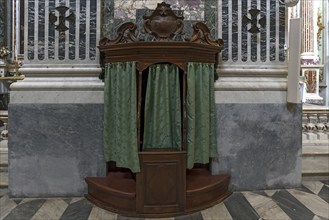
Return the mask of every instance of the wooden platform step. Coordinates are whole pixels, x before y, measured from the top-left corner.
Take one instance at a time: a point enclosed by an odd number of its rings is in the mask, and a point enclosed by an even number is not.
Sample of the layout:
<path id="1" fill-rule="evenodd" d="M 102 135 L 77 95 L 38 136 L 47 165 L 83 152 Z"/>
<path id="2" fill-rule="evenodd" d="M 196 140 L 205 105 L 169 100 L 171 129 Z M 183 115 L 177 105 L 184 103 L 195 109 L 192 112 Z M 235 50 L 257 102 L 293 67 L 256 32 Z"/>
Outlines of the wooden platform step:
<path id="1" fill-rule="evenodd" d="M 88 193 L 87 198 L 97 205 L 105 209 L 118 213 L 126 213 L 135 212 L 136 202 L 136 183 L 134 179 L 129 174 L 121 172 L 115 172 L 110 174 L 106 177 L 88 177 L 85 179 L 88 186 Z"/>
<path id="2" fill-rule="evenodd" d="M 230 179 L 230 175 L 213 175 L 209 174 L 197 175 L 193 174 L 191 175 L 187 174 L 186 179 L 186 209 L 190 211 L 196 211 L 204 209 L 210 207 L 215 204 L 221 202 L 231 194 L 228 189 Z"/>
<path id="3" fill-rule="evenodd" d="M 85 196 L 95 204 L 100 207 L 126 216 L 147 217 L 153 217 L 154 215 L 139 213 L 136 210 L 136 182 L 134 178 L 130 173 L 120 172 L 112 172 L 106 177 L 87 177 L 86 181 L 88 185 L 88 195 Z M 209 171 L 206 171 L 202 170 L 187 171 L 186 180 L 186 205 L 183 212 L 167 213 L 159 213 L 161 217 L 171 217 L 199 211 L 212 206 L 228 197 L 231 193 L 228 191 L 228 187 L 230 178 L 228 175 L 211 175 Z"/>

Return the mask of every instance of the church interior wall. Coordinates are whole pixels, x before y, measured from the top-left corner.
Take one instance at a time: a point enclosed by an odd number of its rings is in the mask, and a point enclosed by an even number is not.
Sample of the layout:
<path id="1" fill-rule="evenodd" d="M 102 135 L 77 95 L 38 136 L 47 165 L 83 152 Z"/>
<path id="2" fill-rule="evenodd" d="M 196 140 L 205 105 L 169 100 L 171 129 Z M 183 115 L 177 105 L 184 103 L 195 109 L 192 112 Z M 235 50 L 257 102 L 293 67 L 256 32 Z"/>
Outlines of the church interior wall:
<path id="1" fill-rule="evenodd" d="M 246 28 L 237 29 L 239 27 L 221 22 L 241 18 L 243 14 L 221 14 L 231 7 L 242 9 L 242 5 L 232 5 L 233 1 L 225 0 L 220 1 L 202 0 L 190 4 L 186 1 L 179 1 L 185 4 L 175 6 L 178 11 L 186 9 L 190 23 L 196 19 L 203 19 L 212 31 L 212 37 L 224 38 L 224 44 L 232 43 L 233 47 L 226 47 L 223 53 L 224 59 L 219 63 L 217 80 L 215 84 L 215 91 L 217 111 L 217 125 L 218 159 L 213 161 L 212 173 L 227 173 L 231 175 L 231 190 L 249 190 L 283 188 L 301 186 L 301 126 L 302 104 L 287 104 L 287 63 L 284 52 L 284 46 L 286 38 L 286 20 L 278 19 L 269 25 L 258 35 L 251 35 Z M 95 74 L 100 69 L 97 59 L 89 63 L 94 70 L 78 77 L 66 70 L 70 80 L 66 80 L 62 73 L 53 74 L 47 83 L 47 70 L 41 73 L 29 72 L 28 68 L 39 68 L 31 62 L 26 67 L 26 79 L 12 86 L 11 101 L 9 108 L 10 123 L 9 128 L 10 135 L 9 144 L 9 190 L 11 195 L 16 197 L 35 196 L 80 196 L 86 191 L 84 176 L 104 176 L 106 164 L 102 152 L 102 117 L 103 112 L 102 95 L 102 83 Z M 103 0 L 102 5 L 102 22 L 102 26 L 98 26 L 103 32 L 98 35 L 109 36 L 121 21 L 139 16 L 147 10 L 146 1 L 125 1 Z M 237 56 L 230 52 L 244 48 L 238 37 L 254 42 L 246 47 L 252 52 L 246 51 Z M 261 1 L 269 3 L 265 5 L 253 0 L 248 1 L 252 7 L 267 9 L 274 5 L 275 0 Z M 272 43 L 278 43 L 275 48 L 263 50 L 257 44 L 258 40 L 264 47 Z M 286 12 L 284 5 L 276 5 L 278 14 Z M 270 20 L 273 13 L 268 12 L 260 15 Z M 129 9 L 129 13 L 121 13 L 122 5 Z M 95 84 L 86 81 L 86 77 L 92 77 Z M 201 14 L 194 13 L 201 4 Z M 285 25 L 281 30 L 275 22 Z M 262 55 L 269 58 L 262 62 Z M 233 31 L 233 35 L 228 34 L 226 30 Z M 250 19 L 247 9 L 244 14 Z M 138 2 L 139 10 L 134 8 Z M 278 34 L 274 41 L 275 30 Z M 77 65 L 85 61 L 76 61 Z M 29 75 L 32 79 L 28 80 Z"/>

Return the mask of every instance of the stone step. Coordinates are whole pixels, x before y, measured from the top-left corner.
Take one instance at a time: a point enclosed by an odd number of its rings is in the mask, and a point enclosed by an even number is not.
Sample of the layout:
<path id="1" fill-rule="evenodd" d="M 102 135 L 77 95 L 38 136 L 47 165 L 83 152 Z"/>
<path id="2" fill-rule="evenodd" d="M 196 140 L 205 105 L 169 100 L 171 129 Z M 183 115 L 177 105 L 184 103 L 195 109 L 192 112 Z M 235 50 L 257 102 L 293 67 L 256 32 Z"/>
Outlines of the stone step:
<path id="1" fill-rule="evenodd" d="M 0 146 L 0 172 L 8 172 L 8 148 L 3 146 L 3 141 L 1 141 Z M 7 143 L 7 140 L 6 141 Z"/>
<path id="2" fill-rule="evenodd" d="M 312 144 L 317 145 L 329 145 L 329 132 L 322 132 L 324 133 L 319 132 L 315 133 L 307 132 L 303 132 L 302 137 L 303 146 L 304 144 L 308 145 Z"/>
<path id="3" fill-rule="evenodd" d="M 4 172 L 0 171 L 0 188 L 7 188 L 8 186 L 8 172 Z"/>
<path id="4" fill-rule="evenodd" d="M 303 144 L 302 148 L 302 152 L 303 156 L 314 155 L 329 155 L 329 141 L 328 144 Z"/>
<path id="5" fill-rule="evenodd" d="M 8 186 L 8 140 L 1 140 L 0 143 L 0 188 L 7 188 Z"/>
<path id="6" fill-rule="evenodd" d="M 303 177 L 306 176 L 329 176 L 329 145 L 327 144 L 321 144 L 315 145 L 303 144 L 302 155 L 302 173 Z"/>
<path id="7" fill-rule="evenodd" d="M 2 144 L 4 141 L 4 140 L 3 139 L 0 143 L 0 167 L 4 166 L 8 166 L 8 149 L 6 145 L 6 147 L 2 146 Z M 6 143 L 8 141 L 6 140 L 5 140 Z"/>

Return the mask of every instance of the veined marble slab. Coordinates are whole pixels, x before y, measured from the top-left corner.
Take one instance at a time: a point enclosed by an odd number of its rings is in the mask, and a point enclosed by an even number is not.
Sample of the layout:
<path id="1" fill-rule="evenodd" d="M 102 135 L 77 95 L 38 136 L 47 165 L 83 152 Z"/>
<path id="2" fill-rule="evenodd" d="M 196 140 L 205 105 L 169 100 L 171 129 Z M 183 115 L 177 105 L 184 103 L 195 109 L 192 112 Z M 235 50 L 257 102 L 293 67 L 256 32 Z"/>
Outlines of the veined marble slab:
<path id="1" fill-rule="evenodd" d="M 284 91 L 215 91 L 215 102 L 218 104 L 226 104 L 233 103 L 248 104 L 246 103 L 253 104 L 263 104 L 286 103 L 286 92 Z"/>
<path id="2" fill-rule="evenodd" d="M 74 196 L 82 196 L 86 191 L 86 185 L 84 178 L 88 176 L 105 176 L 106 172 L 106 164 L 103 154 L 103 142 L 102 138 L 103 126 L 103 104 L 54 104 L 11 104 L 9 107 L 9 117 L 11 120 L 8 130 L 11 135 L 8 148 L 9 166 L 8 165 L 9 177 L 9 192 L 11 196 L 16 197 Z"/>
<path id="3" fill-rule="evenodd" d="M 301 186 L 301 177 L 302 165 L 301 161 L 302 143 L 301 119 L 302 109 L 301 104 L 297 105 L 289 106 L 285 103 L 217 103 L 217 140 L 218 158 L 213 160 L 212 167 L 213 174 L 222 174 L 229 173 L 231 176 L 231 188 L 234 190 L 249 190 L 274 189 Z"/>

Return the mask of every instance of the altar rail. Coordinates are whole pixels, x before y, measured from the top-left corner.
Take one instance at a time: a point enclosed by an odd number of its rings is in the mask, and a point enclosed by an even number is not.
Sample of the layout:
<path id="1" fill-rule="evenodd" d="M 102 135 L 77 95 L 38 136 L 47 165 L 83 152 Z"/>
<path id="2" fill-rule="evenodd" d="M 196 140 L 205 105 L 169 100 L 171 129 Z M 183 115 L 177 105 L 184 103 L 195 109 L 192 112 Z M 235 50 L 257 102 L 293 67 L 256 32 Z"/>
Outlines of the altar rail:
<path id="1" fill-rule="evenodd" d="M 303 132 L 303 143 L 315 143 L 319 142 L 328 143 L 329 145 L 329 107 L 322 106 L 318 108 L 307 109 L 303 109 L 303 116 L 302 120 Z"/>

